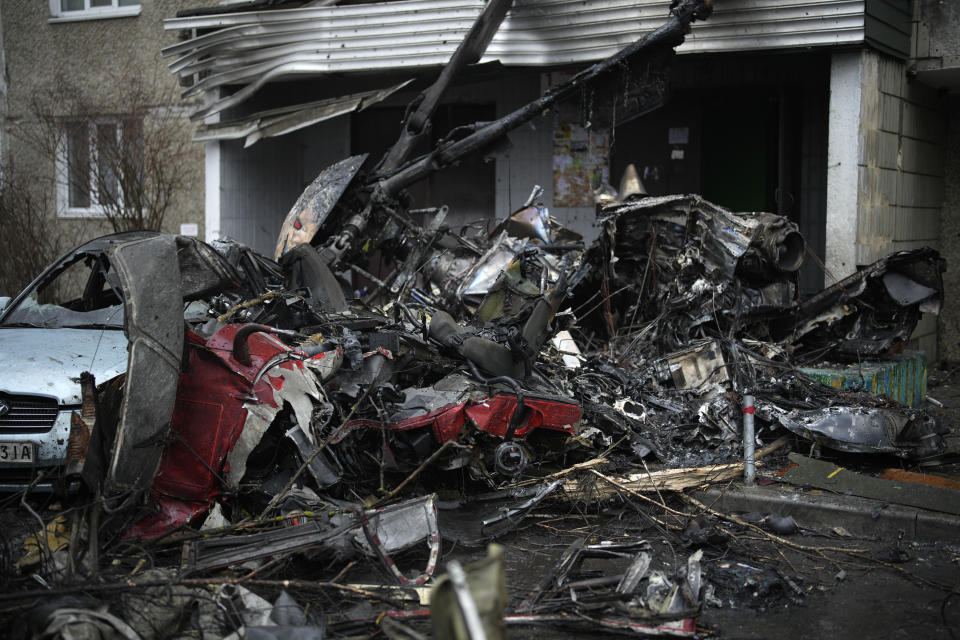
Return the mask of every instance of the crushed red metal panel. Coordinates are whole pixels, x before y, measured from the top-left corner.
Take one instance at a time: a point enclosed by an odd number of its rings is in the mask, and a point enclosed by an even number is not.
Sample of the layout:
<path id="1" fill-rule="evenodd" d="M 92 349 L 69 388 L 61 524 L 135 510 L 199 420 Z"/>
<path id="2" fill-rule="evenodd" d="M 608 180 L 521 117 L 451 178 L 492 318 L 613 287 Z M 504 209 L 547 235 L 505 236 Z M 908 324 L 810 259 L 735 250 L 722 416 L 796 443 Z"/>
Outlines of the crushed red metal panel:
<path id="1" fill-rule="evenodd" d="M 224 478 L 229 469 L 227 458 L 245 426 L 248 414 L 245 403 L 251 401 L 279 408 L 274 393 L 282 388 L 284 379 L 266 374 L 252 387 L 257 375 L 271 359 L 292 349 L 269 334 L 255 333 L 249 337 L 251 364 L 245 365 L 233 358 L 233 340 L 240 326 L 228 324 L 206 341 L 195 333 L 188 331 L 189 360 L 180 378 L 171 429 L 171 441 L 165 449 L 150 493 L 158 506 L 158 512 L 128 531 L 128 535 L 144 538 L 154 538 L 196 520 L 208 510 L 226 484 Z M 303 370 L 303 363 L 296 361 L 277 364 L 288 371 Z"/>
<path id="2" fill-rule="evenodd" d="M 501 394 L 483 399 L 448 405 L 419 416 L 387 424 L 373 420 L 353 420 L 344 424 L 330 440 L 330 444 L 338 444 L 349 433 L 359 428 L 395 431 L 405 431 L 429 426 L 438 442 L 443 443 L 458 439 L 467 418 L 479 430 L 497 437 L 505 437 L 517 409 L 518 400 L 515 395 Z M 518 439 L 523 439 L 536 429 L 541 428 L 565 432 L 571 434 L 575 433 L 575 425 L 581 417 L 581 409 L 577 404 L 541 399 L 524 398 L 524 407 L 530 410 L 522 424 L 515 429 L 514 436 Z"/>
<path id="3" fill-rule="evenodd" d="M 529 413 L 523 423 L 514 429 L 514 436 L 521 440 L 538 428 L 561 431 L 571 434 L 575 433 L 574 425 L 581 417 L 580 407 L 575 404 L 535 398 L 523 398 L 523 409 L 528 409 Z M 510 395 L 499 395 L 470 404 L 466 409 L 466 414 L 480 430 L 498 437 L 505 437 L 518 406 L 518 397 Z"/>

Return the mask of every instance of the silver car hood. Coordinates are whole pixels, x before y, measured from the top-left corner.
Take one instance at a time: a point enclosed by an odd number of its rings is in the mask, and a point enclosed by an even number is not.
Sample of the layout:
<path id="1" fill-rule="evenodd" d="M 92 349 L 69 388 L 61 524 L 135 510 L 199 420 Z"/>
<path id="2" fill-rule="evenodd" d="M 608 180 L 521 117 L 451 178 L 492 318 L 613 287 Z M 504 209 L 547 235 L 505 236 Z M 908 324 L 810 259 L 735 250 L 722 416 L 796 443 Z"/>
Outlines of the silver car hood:
<path id="1" fill-rule="evenodd" d="M 16 394 L 46 395 L 56 397 L 61 404 L 80 405 L 80 393 L 79 374 L 85 371 L 92 372 L 98 385 L 127 370 L 127 337 L 122 330 L 46 328 L 0 328 L 0 391 Z"/>

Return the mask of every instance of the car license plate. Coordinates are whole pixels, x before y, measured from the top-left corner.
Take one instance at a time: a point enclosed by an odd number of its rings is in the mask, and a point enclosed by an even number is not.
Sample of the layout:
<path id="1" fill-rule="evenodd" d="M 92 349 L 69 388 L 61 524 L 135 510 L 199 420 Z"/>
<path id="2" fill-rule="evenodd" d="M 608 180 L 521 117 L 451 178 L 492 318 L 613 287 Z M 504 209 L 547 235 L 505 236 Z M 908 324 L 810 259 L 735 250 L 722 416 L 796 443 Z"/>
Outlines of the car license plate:
<path id="1" fill-rule="evenodd" d="M 0 463 L 33 463 L 35 460 L 35 447 L 33 443 L 23 442 L 0 442 Z"/>

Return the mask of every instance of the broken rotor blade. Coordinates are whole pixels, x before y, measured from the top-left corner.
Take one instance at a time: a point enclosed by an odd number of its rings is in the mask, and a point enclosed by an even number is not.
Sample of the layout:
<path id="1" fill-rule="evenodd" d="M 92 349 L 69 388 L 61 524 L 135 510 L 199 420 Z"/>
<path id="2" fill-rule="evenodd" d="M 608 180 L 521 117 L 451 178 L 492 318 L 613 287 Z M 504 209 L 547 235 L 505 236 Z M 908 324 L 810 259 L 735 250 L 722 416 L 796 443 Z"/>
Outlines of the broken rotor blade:
<path id="1" fill-rule="evenodd" d="M 274 255 L 274 260 L 279 260 L 283 255 L 296 246 L 311 242 L 367 158 L 367 153 L 347 158 L 324 169 L 304 191 L 288 213 L 281 228 Z"/>
<path id="2" fill-rule="evenodd" d="M 408 186 L 456 162 L 475 151 L 485 148 L 511 131 L 533 119 L 562 99 L 569 97 L 607 71 L 623 63 L 635 55 L 662 47 L 675 47 L 682 44 L 692 22 L 697 19 L 704 19 L 711 10 L 711 4 L 702 0 L 680 0 L 671 11 L 670 18 L 660 27 L 638 39 L 615 54 L 591 66 L 577 74 L 568 82 L 552 89 L 536 100 L 484 126 L 471 135 L 430 153 L 375 185 L 381 197 L 392 197 Z"/>
<path id="3" fill-rule="evenodd" d="M 377 167 L 378 173 L 388 173 L 401 166 L 406 160 L 420 137 L 429 131 L 431 117 L 435 111 L 444 93 L 458 73 L 467 65 L 477 62 L 482 56 L 512 4 L 514 0 L 490 0 L 486 5 L 434 83 L 414 100 L 419 102 L 415 111 L 406 118 L 399 138 L 385 155 Z"/>

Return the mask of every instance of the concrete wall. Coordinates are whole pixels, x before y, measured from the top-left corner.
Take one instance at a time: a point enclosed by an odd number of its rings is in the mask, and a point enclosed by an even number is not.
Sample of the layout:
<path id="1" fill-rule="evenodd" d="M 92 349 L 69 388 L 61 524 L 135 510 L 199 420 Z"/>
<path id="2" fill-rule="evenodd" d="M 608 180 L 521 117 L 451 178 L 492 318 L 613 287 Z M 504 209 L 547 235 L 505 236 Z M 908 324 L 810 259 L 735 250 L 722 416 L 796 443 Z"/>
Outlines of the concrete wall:
<path id="1" fill-rule="evenodd" d="M 915 0 L 913 13 L 912 60 L 923 78 L 939 85 L 950 83 L 955 89 L 960 83 L 960 4 L 953 0 Z"/>
<path id="2" fill-rule="evenodd" d="M 857 263 L 863 265 L 874 261 L 893 251 L 928 246 L 939 248 L 939 221 L 944 189 L 943 146 L 945 131 L 945 104 L 934 89 L 921 83 L 908 81 L 904 62 L 880 54 L 863 52 L 863 98 L 861 109 L 859 164 L 860 201 L 857 234 Z"/>
<path id="3" fill-rule="evenodd" d="M 892 252 L 927 246 L 940 248 L 940 217 L 944 194 L 944 142 L 946 130 L 946 103 L 937 90 L 909 77 L 906 63 L 873 50 L 834 53 L 831 75 L 830 134 L 828 162 L 827 266 L 834 277 L 841 278 L 860 266 L 869 264 Z M 925 315 L 913 336 L 917 344 L 933 357 L 936 352 L 936 318 Z"/>
<path id="4" fill-rule="evenodd" d="M 936 90 L 920 82 L 908 80 L 905 62 L 872 52 L 864 52 L 864 100 L 861 115 L 861 138 L 859 182 L 861 201 L 858 210 L 857 259 L 859 264 L 868 264 L 891 252 L 928 246 L 940 249 L 940 218 L 944 195 L 944 144 L 946 129 L 946 106 Z M 937 354 L 936 316 L 925 314 L 913 335 L 913 341 L 932 358 Z"/>
<path id="5" fill-rule="evenodd" d="M 2 128 L 4 159 L 33 180 L 39 193 L 46 194 L 51 206 L 49 222 L 54 233 L 61 234 L 66 247 L 110 231 L 109 225 L 102 219 L 65 219 L 57 217 L 53 160 L 48 153 L 38 151 L 35 142 L 38 126 L 37 110 L 57 116 L 69 117 L 65 88 L 103 115 L 123 116 L 127 90 L 132 79 L 141 83 L 149 95 L 150 110 L 145 118 L 145 128 L 173 119 L 169 134 L 185 146 L 179 160 L 186 169 L 186 182 L 176 195 L 163 224 L 165 230 L 179 231 L 181 222 L 197 223 L 203 235 L 204 171 L 204 145 L 191 143 L 193 127 L 186 118 L 187 111 L 179 98 L 180 88 L 160 55 L 160 48 L 176 41 L 176 34 L 163 32 L 162 20 L 182 9 L 210 4 L 205 0 L 167 0 L 163 2 L 142 1 L 140 16 L 131 17 L 51 23 L 48 2 L 41 0 L 19 0 L 0 3 L 8 85 Z"/>
<path id="6" fill-rule="evenodd" d="M 948 98 L 948 115 L 944 168 L 946 177 L 944 199 L 940 230 L 941 244 L 941 252 L 947 263 L 947 271 L 945 275 L 945 303 L 939 319 L 939 352 L 940 358 L 954 362 L 960 361 L 960 94 L 955 93 Z"/>
<path id="7" fill-rule="evenodd" d="M 921 81 L 938 88 L 946 94 L 947 108 L 946 134 L 940 139 L 944 141 L 944 193 L 939 232 L 941 253 L 948 263 L 945 276 L 945 304 L 938 321 L 939 337 L 939 355 L 943 359 L 955 362 L 960 360 L 960 265 L 960 3 L 948 0 L 915 0 L 914 7 L 912 64 Z"/>
<path id="8" fill-rule="evenodd" d="M 856 218 L 859 198 L 858 183 L 859 122 L 861 109 L 862 61 L 862 51 L 835 52 L 831 60 L 828 139 L 827 174 L 826 248 L 825 263 L 828 276 L 827 286 L 856 271 Z"/>

